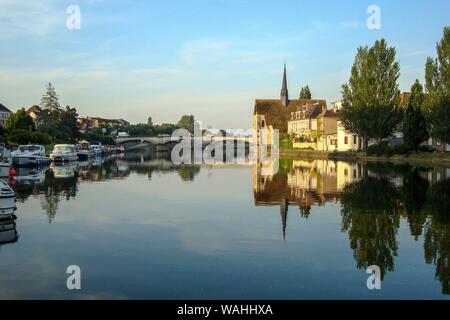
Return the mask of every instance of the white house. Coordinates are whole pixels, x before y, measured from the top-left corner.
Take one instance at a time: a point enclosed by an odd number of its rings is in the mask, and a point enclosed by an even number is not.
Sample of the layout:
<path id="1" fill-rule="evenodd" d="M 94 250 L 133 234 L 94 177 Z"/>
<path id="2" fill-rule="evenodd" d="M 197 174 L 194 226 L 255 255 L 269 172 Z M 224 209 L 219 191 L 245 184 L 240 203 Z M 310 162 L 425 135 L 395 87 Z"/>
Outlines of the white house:
<path id="1" fill-rule="evenodd" d="M 8 117 L 12 112 L 6 107 L 0 103 L 0 127 L 3 127 L 5 123 L 5 122 Z"/>

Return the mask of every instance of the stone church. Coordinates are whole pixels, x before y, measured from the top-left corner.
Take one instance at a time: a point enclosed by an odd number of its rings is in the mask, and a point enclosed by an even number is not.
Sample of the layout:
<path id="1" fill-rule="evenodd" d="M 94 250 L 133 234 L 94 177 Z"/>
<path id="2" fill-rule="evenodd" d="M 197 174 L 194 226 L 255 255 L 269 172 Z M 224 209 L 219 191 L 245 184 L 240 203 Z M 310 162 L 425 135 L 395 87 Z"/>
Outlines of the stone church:
<path id="1" fill-rule="evenodd" d="M 253 127 L 257 141 L 263 141 L 264 144 L 272 144 L 273 130 L 278 129 L 280 134 L 287 132 L 288 122 L 291 118 L 291 115 L 300 110 L 300 108 L 318 106 L 325 112 L 327 108 L 326 100 L 308 99 L 296 99 L 290 100 L 288 90 L 287 81 L 286 64 L 284 64 L 284 69 L 283 74 L 282 85 L 279 99 L 256 99 L 255 102 L 253 116 Z M 265 136 L 261 136 L 262 133 Z"/>

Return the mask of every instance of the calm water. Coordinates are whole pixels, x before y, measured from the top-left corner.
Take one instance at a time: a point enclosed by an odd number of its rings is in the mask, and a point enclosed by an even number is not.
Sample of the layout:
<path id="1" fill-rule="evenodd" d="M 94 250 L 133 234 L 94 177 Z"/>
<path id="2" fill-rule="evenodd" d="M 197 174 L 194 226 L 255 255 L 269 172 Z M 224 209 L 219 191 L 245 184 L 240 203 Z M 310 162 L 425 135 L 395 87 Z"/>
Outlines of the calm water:
<path id="1" fill-rule="evenodd" d="M 446 168 L 416 168 L 405 166 L 364 165 L 325 161 L 280 160 L 278 173 L 273 167 L 243 166 L 174 166 L 170 161 L 137 154 L 129 154 L 124 158 L 77 166 L 51 168 L 33 177 L 35 181 L 26 180 L 30 172 L 21 169 L 19 181 L 10 181 L 18 196 L 16 228 L 19 235 L 18 242 L 0 245 L 0 298 L 65 298 L 210 299 L 308 299 L 312 298 L 369 299 L 399 299 L 407 298 L 448 299 L 450 295 L 450 213 L 450 170 Z M 82 269 L 82 291 L 69 291 L 66 287 L 66 267 L 77 264 Z M 382 269 L 382 290 L 368 290 L 366 267 L 376 264 Z"/>

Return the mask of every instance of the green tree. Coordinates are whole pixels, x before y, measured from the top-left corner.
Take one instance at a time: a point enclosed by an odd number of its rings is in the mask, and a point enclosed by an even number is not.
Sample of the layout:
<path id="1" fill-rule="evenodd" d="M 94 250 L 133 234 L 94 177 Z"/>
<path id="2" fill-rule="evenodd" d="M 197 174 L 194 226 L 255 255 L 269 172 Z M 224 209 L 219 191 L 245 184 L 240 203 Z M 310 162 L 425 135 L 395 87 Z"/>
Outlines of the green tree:
<path id="1" fill-rule="evenodd" d="M 450 143 L 450 124 L 448 120 L 450 117 L 450 27 L 445 27 L 443 37 L 436 47 L 437 55 L 437 59 L 428 58 L 425 67 L 426 88 L 428 92 L 427 98 L 425 102 L 426 116 L 429 132 L 432 137 L 440 140 L 446 143 Z"/>
<path id="2" fill-rule="evenodd" d="M 180 128 L 186 129 L 188 131 L 192 134 L 194 133 L 195 121 L 194 116 L 192 115 L 183 115 L 179 121 L 177 125 Z"/>
<path id="3" fill-rule="evenodd" d="M 78 114 L 75 108 L 71 108 L 70 106 L 66 106 L 65 110 L 61 113 L 60 130 L 64 131 L 68 136 L 67 140 L 73 142 L 80 136 L 77 118 L 78 120 Z"/>
<path id="4" fill-rule="evenodd" d="M 424 141 L 428 139 L 427 124 L 424 116 L 422 113 L 423 106 L 425 98 L 425 95 L 423 91 L 423 87 L 417 79 L 411 88 L 411 96 L 409 100 L 408 106 L 405 112 L 404 117 L 403 123 L 402 130 L 404 137 L 405 146 L 411 150 L 417 151 L 420 144 Z"/>
<path id="5" fill-rule="evenodd" d="M 42 97 L 41 102 L 41 106 L 46 109 L 53 111 L 56 109 L 60 108 L 59 99 L 54 87 L 53 87 L 51 83 L 50 82 L 47 86 L 47 90 L 45 94 Z"/>
<path id="6" fill-rule="evenodd" d="M 8 132 L 12 132 L 13 130 L 20 129 L 31 131 L 35 131 L 35 125 L 33 120 L 30 116 L 26 114 L 25 108 L 21 108 L 16 112 L 9 115 L 5 122 L 4 129 Z"/>
<path id="7" fill-rule="evenodd" d="M 388 137 L 399 128 L 399 125 L 403 116 L 400 106 L 400 92 L 398 88 L 398 80 L 400 73 L 400 68 L 399 63 L 395 61 L 396 51 L 394 47 L 388 47 L 385 39 L 377 40 L 371 48 L 365 47 L 359 47 L 351 72 L 351 75 L 348 83 L 342 86 L 343 105 L 341 116 L 342 123 L 345 129 L 361 136 L 364 141 L 364 149 L 367 150 L 369 140 L 376 139 L 379 144 L 383 138 Z"/>
<path id="8" fill-rule="evenodd" d="M 303 87 L 302 86 L 300 93 L 300 99 L 311 99 L 312 96 L 311 93 L 310 89 L 308 85 L 307 85 Z"/>

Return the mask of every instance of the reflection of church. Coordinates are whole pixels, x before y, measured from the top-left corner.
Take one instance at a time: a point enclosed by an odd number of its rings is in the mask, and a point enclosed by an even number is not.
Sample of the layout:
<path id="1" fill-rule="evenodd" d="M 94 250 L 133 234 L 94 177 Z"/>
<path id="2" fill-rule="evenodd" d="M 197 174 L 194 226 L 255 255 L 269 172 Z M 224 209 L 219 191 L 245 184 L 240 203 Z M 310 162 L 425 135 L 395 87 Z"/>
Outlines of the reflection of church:
<path id="1" fill-rule="evenodd" d="M 285 238 L 288 210 L 289 205 L 298 207 L 301 216 L 307 218 L 312 207 L 317 206 L 322 206 L 328 203 L 337 203 L 340 199 L 340 194 L 345 186 L 362 178 L 363 171 L 362 164 L 355 164 L 325 160 L 304 161 L 302 160 L 292 160 L 288 169 L 282 168 L 276 173 L 272 175 L 262 172 L 267 172 L 268 170 L 261 171 L 262 164 L 255 164 L 253 168 L 253 186 L 255 206 L 279 206 L 283 232 Z M 267 167 L 266 163 L 263 167 Z"/>

